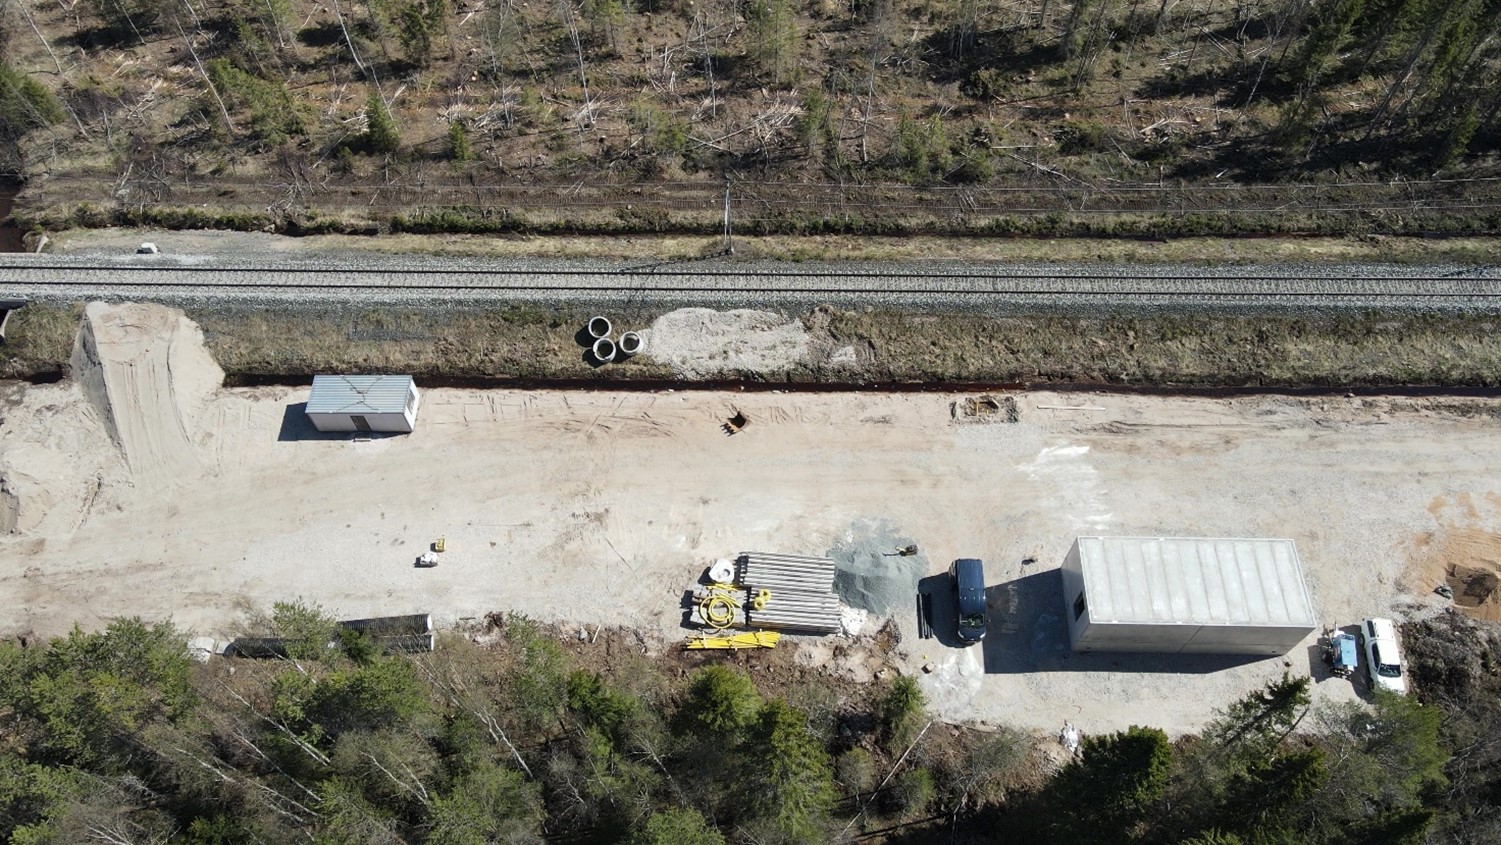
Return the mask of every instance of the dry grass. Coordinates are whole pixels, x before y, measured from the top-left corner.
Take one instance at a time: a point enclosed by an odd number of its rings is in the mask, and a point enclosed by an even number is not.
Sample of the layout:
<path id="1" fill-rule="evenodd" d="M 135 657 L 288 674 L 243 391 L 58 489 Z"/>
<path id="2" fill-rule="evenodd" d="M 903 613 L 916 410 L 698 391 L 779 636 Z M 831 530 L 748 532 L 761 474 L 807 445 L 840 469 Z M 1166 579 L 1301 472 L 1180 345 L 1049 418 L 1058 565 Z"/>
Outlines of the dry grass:
<path id="1" fill-rule="evenodd" d="M 82 310 L 82 306 L 56 307 L 29 305 L 12 314 L 7 329 L 6 341 L 0 347 L 0 378 L 33 378 L 46 377 L 61 373 L 67 368 Z"/>
<path id="2" fill-rule="evenodd" d="M 914 260 L 1227 264 L 1379 262 L 1424 263 L 1493 263 L 1501 259 L 1501 239 L 1494 237 L 1435 238 L 1385 236 L 1284 238 L 1187 238 L 1164 240 L 1093 238 L 1010 238 L 876 237 L 833 235 L 777 236 L 735 237 L 737 258 L 793 261 L 895 261 Z M 255 249 L 281 253 L 354 251 L 398 255 L 440 255 L 494 258 L 606 258 L 649 261 L 693 258 L 718 252 L 724 245 L 720 237 L 665 235 L 606 236 L 422 235 L 397 233 L 375 237 L 355 235 L 315 235 L 256 243 Z M 72 229 L 51 236 L 53 252 L 121 251 L 145 240 L 162 239 L 160 229 Z M 173 240 L 215 238 L 214 250 L 236 249 L 234 233 L 195 232 L 173 235 Z"/>
<path id="3" fill-rule="evenodd" d="M 1074 383 L 1217 386 L 1501 386 L 1501 318 L 1368 315 L 1313 319 L 1278 316 L 1219 317 L 1170 315 L 1094 319 L 1054 316 L 996 318 L 968 315 L 845 310 L 823 307 L 803 319 L 818 340 L 869 351 L 860 373 L 818 371 L 803 367 L 752 375 L 768 381 L 815 384 L 858 381 Z M 204 328 L 210 350 L 231 378 L 304 378 L 317 371 L 400 371 L 436 378 L 587 380 L 674 379 L 668 367 L 643 358 L 602 368 L 589 367 L 575 335 L 588 315 L 531 307 L 505 309 L 342 313 L 332 311 L 189 310 Z M 0 350 L 0 374 L 17 379 L 65 371 L 79 309 L 33 306 L 18 314 L 11 342 Z M 656 314 L 640 311 L 620 316 L 635 325 L 646 325 Z"/>

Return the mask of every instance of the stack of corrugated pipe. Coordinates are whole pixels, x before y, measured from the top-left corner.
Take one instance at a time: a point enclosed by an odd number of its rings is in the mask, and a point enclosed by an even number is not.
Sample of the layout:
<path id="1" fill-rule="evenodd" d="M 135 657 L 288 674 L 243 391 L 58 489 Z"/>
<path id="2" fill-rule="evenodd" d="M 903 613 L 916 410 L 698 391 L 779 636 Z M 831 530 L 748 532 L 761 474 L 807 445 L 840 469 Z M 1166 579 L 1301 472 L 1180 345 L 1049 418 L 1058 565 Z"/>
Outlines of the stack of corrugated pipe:
<path id="1" fill-rule="evenodd" d="M 356 631 L 363 634 L 384 651 L 391 653 L 409 653 L 432 652 L 436 643 L 429 613 L 405 615 L 341 621 L 336 623 L 337 628 Z M 228 653 L 247 658 L 287 658 L 287 652 L 284 639 L 274 637 L 242 637 L 232 641 Z"/>
<path id="2" fill-rule="evenodd" d="M 644 340 L 638 332 L 624 332 L 618 342 L 610 338 L 614 327 L 609 319 L 603 316 L 594 316 L 588 321 L 587 328 L 589 336 L 593 339 L 592 354 L 595 360 L 601 365 L 612 362 L 618 358 L 624 359 L 632 357 L 644 349 Z"/>
<path id="3" fill-rule="evenodd" d="M 758 552 L 742 552 L 737 559 L 737 583 L 745 587 L 748 598 L 753 599 L 762 590 L 770 591 L 770 598 L 759 611 L 749 602 L 746 607 L 747 624 L 752 627 L 822 634 L 836 633 L 841 629 L 839 600 L 833 589 L 835 563 L 826 558 Z"/>

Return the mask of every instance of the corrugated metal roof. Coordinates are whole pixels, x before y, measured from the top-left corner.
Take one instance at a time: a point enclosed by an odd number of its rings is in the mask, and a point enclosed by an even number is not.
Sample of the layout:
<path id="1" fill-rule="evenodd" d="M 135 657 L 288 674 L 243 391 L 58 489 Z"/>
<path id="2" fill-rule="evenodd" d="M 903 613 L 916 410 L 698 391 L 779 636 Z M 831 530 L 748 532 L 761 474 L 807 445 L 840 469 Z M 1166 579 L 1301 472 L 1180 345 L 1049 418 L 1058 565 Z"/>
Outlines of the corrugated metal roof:
<path id="1" fill-rule="evenodd" d="M 1314 626 L 1314 615 L 1298 555 L 1291 539 L 1135 538 L 1078 537 L 1079 556 L 1091 622 L 1283 625 Z"/>
<path id="2" fill-rule="evenodd" d="M 327 413 L 350 414 L 381 414 L 400 413 L 404 411 L 413 376 L 405 375 L 315 375 L 310 398 L 305 411 L 310 414 Z"/>

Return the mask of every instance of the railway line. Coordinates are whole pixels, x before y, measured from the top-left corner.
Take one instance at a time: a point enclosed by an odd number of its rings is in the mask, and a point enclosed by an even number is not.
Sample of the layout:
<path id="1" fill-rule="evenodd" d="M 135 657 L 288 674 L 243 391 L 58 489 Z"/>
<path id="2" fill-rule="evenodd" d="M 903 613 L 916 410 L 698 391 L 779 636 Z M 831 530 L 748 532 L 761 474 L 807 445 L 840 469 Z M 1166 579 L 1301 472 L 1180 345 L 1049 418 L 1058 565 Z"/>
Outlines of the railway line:
<path id="1" fill-rule="evenodd" d="M 37 255 L 0 261 L 0 296 L 62 301 L 90 298 L 207 302 L 260 301 L 435 305 L 517 301 L 690 304 L 729 306 L 832 304 L 918 305 L 986 309 L 1053 307 L 1090 308 L 1178 305 L 1193 307 L 1384 308 L 1501 312 L 1501 265 L 1422 267 L 1390 265 L 1292 265 L 1208 268 L 1088 265 L 820 264 L 735 263 L 720 259 L 624 265 L 601 262 L 526 261 L 497 265 L 452 258 L 412 259 L 362 255 L 294 259 L 270 257 L 264 263 L 193 256 L 125 256 L 103 259 Z"/>

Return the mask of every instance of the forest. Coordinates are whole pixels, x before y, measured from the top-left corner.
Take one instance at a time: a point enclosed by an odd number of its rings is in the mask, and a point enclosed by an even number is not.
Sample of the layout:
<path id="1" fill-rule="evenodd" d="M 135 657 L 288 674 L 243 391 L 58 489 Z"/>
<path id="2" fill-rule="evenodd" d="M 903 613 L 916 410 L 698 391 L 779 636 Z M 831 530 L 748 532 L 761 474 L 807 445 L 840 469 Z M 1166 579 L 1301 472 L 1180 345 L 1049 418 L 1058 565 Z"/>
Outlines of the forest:
<path id="1" fill-rule="evenodd" d="M 941 188 L 1098 192 L 1153 186 L 1357 185 L 1442 181 L 1484 193 L 1455 207 L 1491 208 L 1490 192 L 1501 136 L 1501 0 L 599 0 L 55 0 L 6 0 L 0 7 L 0 167 L 28 182 L 20 204 L 36 212 L 83 202 L 145 206 L 177 199 L 222 207 L 334 210 L 344 186 L 470 186 L 449 198 L 454 206 L 482 204 L 490 190 L 506 208 L 573 207 L 569 188 L 613 186 L 647 204 L 640 187 L 733 182 L 760 186 L 757 202 L 797 212 L 808 183 L 886 187 L 883 201 L 899 207 L 913 190 Z M 1391 196 L 1354 193 L 1324 198 L 1322 208 L 1391 205 Z M 1255 206 L 1254 195 L 1222 190 L 1211 202 Z M 440 200 L 420 189 L 391 203 Z"/>
<path id="2" fill-rule="evenodd" d="M 929 714 L 918 682 L 893 674 L 865 686 L 795 666 L 775 653 L 646 652 L 644 641 L 624 630 L 589 641 L 521 617 L 493 615 L 478 629 L 443 636 L 433 654 L 388 655 L 354 632 L 340 631 L 319 607 L 294 600 L 263 614 L 258 630 L 285 638 L 287 658 L 188 660 L 182 635 L 167 624 L 120 618 L 101 631 L 0 646 L 0 834 L 10 843 L 519 843 L 548 842 L 695 845 L 852 842 L 940 842 L 1175 843 L 1179 845 L 1493 843 L 1501 831 L 1496 662 L 1501 641 L 1490 627 L 1452 615 L 1406 628 L 1420 699 L 1381 695 L 1368 701 L 1309 707 L 1311 678 L 1288 674 L 1223 705 L 1200 734 L 1173 738 L 1150 725 L 1086 736 L 1074 755 L 1055 741 L 1002 726 L 945 723 Z"/>

